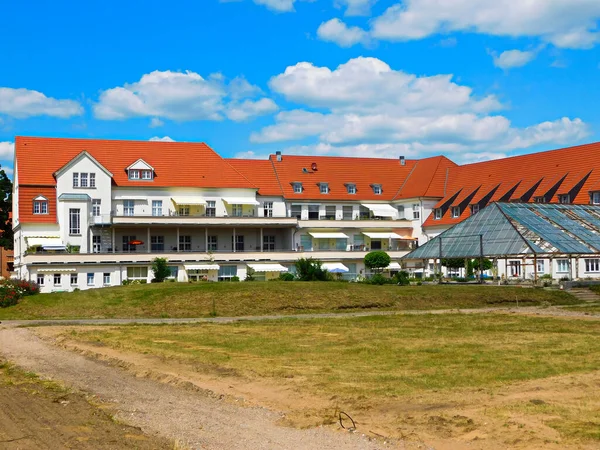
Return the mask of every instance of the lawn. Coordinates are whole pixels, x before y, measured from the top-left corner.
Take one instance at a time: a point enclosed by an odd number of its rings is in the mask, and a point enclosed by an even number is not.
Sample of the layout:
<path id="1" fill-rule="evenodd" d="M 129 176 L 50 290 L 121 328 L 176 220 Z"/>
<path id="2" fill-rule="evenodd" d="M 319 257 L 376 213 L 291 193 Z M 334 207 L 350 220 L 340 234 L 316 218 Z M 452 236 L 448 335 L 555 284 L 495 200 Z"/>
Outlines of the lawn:
<path id="1" fill-rule="evenodd" d="M 600 369 L 600 321 L 530 317 L 498 314 L 480 315 L 457 314 L 429 315 L 413 316 L 380 316 L 315 320 L 283 319 L 278 321 L 217 324 L 143 326 L 139 325 L 110 328 L 70 330 L 65 338 L 147 355 L 154 355 L 165 361 L 176 361 L 208 375 L 233 377 L 244 380 L 261 379 L 326 399 L 332 399 L 343 408 L 351 405 L 353 411 L 366 411 L 390 401 L 399 401 L 403 404 L 426 402 L 429 395 L 441 398 L 443 403 L 459 402 L 480 396 L 482 390 L 501 389 L 514 383 L 568 374 L 582 374 Z M 556 413 L 551 426 L 563 433 L 585 438 L 600 439 L 596 431 L 600 425 L 594 410 L 598 405 L 598 397 L 592 407 L 583 410 L 579 401 L 576 415 L 570 407 L 561 406 L 563 413 Z M 494 414 L 505 414 L 506 408 L 497 406 Z M 593 388 L 583 396 L 589 399 Z"/>
<path id="2" fill-rule="evenodd" d="M 513 287 L 483 286 L 398 286 L 392 285 L 376 286 L 354 283 L 330 282 L 243 282 L 239 283 L 170 283 L 124 286 L 67 293 L 43 294 L 24 298 L 17 306 L 0 309 L 0 319 L 97 318 L 178 318 L 205 317 L 211 315 L 214 306 L 218 316 L 230 316 L 360 311 L 365 310 L 405 310 L 490 307 L 497 306 L 515 306 L 518 299 L 519 305 L 528 306 L 547 304 L 575 304 L 579 301 L 565 292 Z"/>

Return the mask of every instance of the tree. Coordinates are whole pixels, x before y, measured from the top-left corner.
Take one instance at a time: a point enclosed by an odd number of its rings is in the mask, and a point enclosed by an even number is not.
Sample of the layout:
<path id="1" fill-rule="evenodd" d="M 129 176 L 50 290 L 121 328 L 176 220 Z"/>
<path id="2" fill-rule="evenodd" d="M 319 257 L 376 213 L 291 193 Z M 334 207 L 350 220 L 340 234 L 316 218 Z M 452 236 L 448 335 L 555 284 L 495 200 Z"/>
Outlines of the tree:
<path id="1" fill-rule="evenodd" d="M 442 259 L 441 262 L 442 266 L 443 266 L 447 268 L 456 269 L 464 268 L 465 262 L 465 260 L 461 258 L 448 258 L 446 259 Z"/>
<path id="2" fill-rule="evenodd" d="M 383 251 L 372 251 L 366 255 L 364 260 L 365 266 L 373 271 L 377 272 L 381 272 L 384 268 L 389 266 L 391 259 L 387 253 Z"/>
<path id="3" fill-rule="evenodd" d="M 247 270 L 245 281 L 255 281 L 255 277 L 254 276 L 255 274 L 255 270 L 250 267 L 248 267 Z"/>
<path id="4" fill-rule="evenodd" d="M 157 283 L 162 282 L 171 275 L 171 272 L 167 265 L 167 259 L 158 257 L 152 261 L 152 268 L 154 275 L 154 279 L 151 281 Z"/>
<path id="5" fill-rule="evenodd" d="M 4 171 L 0 166 L 0 247 L 13 250 L 14 241 L 12 227 L 12 220 L 10 220 L 10 213 L 12 210 L 12 183 Z"/>
<path id="6" fill-rule="evenodd" d="M 311 258 L 301 258 L 296 261 L 295 266 L 296 266 L 297 276 L 300 281 L 327 281 L 329 278 L 327 270 L 323 269 L 321 261 Z"/>
<path id="7" fill-rule="evenodd" d="M 491 260 L 484 257 L 482 266 L 484 271 L 493 269 L 493 264 Z M 475 259 L 472 263 L 473 269 L 479 271 L 479 259 Z"/>

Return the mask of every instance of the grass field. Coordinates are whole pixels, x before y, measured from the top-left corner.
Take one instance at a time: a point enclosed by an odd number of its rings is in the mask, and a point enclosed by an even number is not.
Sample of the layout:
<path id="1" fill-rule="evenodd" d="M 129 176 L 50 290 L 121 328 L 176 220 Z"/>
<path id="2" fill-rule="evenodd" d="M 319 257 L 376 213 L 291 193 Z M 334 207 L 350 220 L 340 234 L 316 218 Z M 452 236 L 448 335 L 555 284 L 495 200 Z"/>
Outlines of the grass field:
<path id="1" fill-rule="evenodd" d="M 353 283 L 329 282 L 325 283 L 283 282 L 255 282 L 251 283 L 171 283 L 125 286 L 66 293 L 43 294 L 24 298 L 17 306 L 0 309 L 0 319 L 95 318 L 181 318 L 210 316 L 214 303 L 217 315 L 226 316 L 336 312 L 367 310 L 404 310 L 489 307 L 515 305 L 518 299 L 520 305 L 527 306 L 546 304 L 575 304 L 579 301 L 565 292 L 513 287 L 483 286 L 375 286 Z"/>
<path id="2" fill-rule="evenodd" d="M 429 401 L 446 404 L 480 396 L 482 391 L 502 389 L 514 382 L 539 381 L 549 377 L 597 371 L 600 366 L 600 321 L 547 318 L 492 314 L 488 315 L 447 314 L 443 315 L 400 316 L 304 320 L 284 319 L 279 321 L 169 326 L 129 326 L 88 330 L 82 328 L 65 333 L 66 338 L 146 355 L 155 355 L 164 360 L 186 364 L 200 372 L 221 377 L 267 380 L 275 385 L 285 384 L 300 392 L 307 392 L 320 398 L 333 399 L 340 406 L 351 407 L 353 411 L 367 411 L 391 401 L 425 403 Z M 486 405 L 493 417 L 484 420 L 502 420 L 517 411 L 522 416 L 552 409 L 551 426 L 565 436 L 584 439 L 599 439 L 600 419 L 595 412 L 600 404 L 597 388 L 585 388 L 582 399 L 559 402 L 560 394 L 551 394 L 552 402 L 531 403 L 527 400 L 506 405 Z M 395 413 L 394 420 L 414 418 L 414 410 L 410 415 Z"/>

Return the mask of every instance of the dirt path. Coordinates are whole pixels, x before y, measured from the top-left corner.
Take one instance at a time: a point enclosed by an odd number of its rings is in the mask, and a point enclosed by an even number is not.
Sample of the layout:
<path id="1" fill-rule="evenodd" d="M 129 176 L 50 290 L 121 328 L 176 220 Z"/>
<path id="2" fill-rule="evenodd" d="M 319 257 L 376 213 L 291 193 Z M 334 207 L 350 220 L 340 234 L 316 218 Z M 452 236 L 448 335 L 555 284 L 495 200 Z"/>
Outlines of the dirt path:
<path id="1" fill-rule="evenodd" d="M 356 433 L 336 432 L 326 428 L 300 430 L 279 426 L 276 422 L 282 419 L 282 415 L 260 407 L 247 408 L 235 405 L 222 398 L 210 396 L 206 393 L 179 388 L 145 378 L 138 378 L 125 371 L 54 346 L 43 341 L 30 330 L 22 328 L 5 328 L 0 330 L 0 351 L 4 357 L 25 369 L 62 382 L 69 386 L 97 396 L 97 401 L 113 405 L 116 418 L 134 426 L 140 427 L 149 434 L 157 433 L 162 436 L 185 444 L 193 448 L 226 449 L 363 449 L 390 448 L 381 441 L 369 440 Z"/>

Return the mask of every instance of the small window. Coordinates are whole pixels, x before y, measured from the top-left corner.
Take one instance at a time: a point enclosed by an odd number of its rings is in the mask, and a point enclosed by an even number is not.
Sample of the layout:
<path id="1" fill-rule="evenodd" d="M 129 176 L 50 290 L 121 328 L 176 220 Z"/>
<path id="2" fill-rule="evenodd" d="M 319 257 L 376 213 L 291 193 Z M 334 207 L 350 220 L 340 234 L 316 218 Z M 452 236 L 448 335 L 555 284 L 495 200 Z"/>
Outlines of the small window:
<path id="1" fill-rule="evenodd" d="M 214 201 L 207 201 L 206 212 L 206 216 L 211 217 L 215 217 L 216 215 L 216 201 L 212 200 Z"/>
<path id="2" fill-rule="evenodd" d="M 153 200 L 152 203 L 152 215 L 155 216 L 162 216 L 162 204 L 163 204 L 162 200 Z"/>
<path id="3" fill-rule="evenodd" d="M 85 188 L 89 187 L 88 186 L 88 173 L 81 173 L 80 176 L 80 187 Z"/>
<path id="4" fill-rule="evenodd" d="M 109 273 L 104 273 L 103 276 L 103 284 L 106 285 L 110 285 L 111 283 L 111 274 Z"/>
<path id="5" fill-rule="evenodd" d="M 94 273 L 87 273 L 87 285 L 89 286 L 93 286 L 94 284 Z"/>
<path id="6" fill-rule="evenodd" d="M 302 183 L 293 183 L 293 192 L 297 194 L 301 194 L 303 190 Z"/>
<path id="7" fill-rule="evenodd" d="M 414 204 L 412 205 L 413 213 L 413 220 L 419 220 L 420 218 L 420 204 Z"/>
<path id="8" fill-rule="evenodd" d="M 586 272 L 591 273 L 596 273 L 600 272 L 600 259 L 585 259 Z"/>
<path id="9" fill-rule="evenodd" d="M 208 246 L 207 251 L 217 251 L 218 247 L 218 237 L 216 236 L 208 236 Z"/>
<path id="10" fill-rule="evenodd" d="M 132 180 L 139 180 L 140 178 L 140 170 L 134 169 L 130 169 L 129 172 L 129 179 Z"/>
<path id="11" fill-rule="evenodd" d="M 92 215 L 96 217 L 100 216 L 101 214 L 101 199 L 93 199 L 92 202 Z"/>
<path id="12" fill-rule="evenodd" d="M 537 203 L 546 203 L 545 197 L 541 196 L 543 197 L 535 197 L 534 202 Z"/>
<path id="13" fill-rule="evenodd" d="M 459 206 L 455 206 L 453 207 L 452 208 L 452 218 L 459 218 L 461 214 L 460 208 Z"/>
<path id="14" fill-rule="evenodd" d="M 243 213 L 243 208 L 241 204 L 233 204 L 231 205 L 232 211 L 232 216 L 237 217 L 241 217 Z"/>
<path id="15" fill-rule="evenodd" d="M 570 196 L 571 195 L 566 194 L 564 195 L 559 195 L 559 203 L 566 204 L 567 204 L 571 203 Z"/>
<path id="16" fill-rule="evenodd" d="M 190 214 L 190 207 L 186 205 L 182 206 L 179 206 L 178 213 L 181 216 L 189 216 Z"/>
<path id="17" fill-rule="evenodd" d="M 545 272 L 545 261 L 543 260 L 537 260 L 537 271 L 538 275 L 540 274 L 544 274 Z"/>
<path id="18" fill-rule="evenodd" d="M 60 273 L 57 273 L 53 275 L 53 280 L 54 286 L 60 286 L 62 283 L 62 278 Z"/>
<path id="19" fill-rule="evenodd" d="M 90 173 L 89 176 L 89 187 L 91 188 L 95 188 L 96 186 L 96 180 L 95 173 Z"/>
<path id="20" fill-rule="evenodd" d="M 263 216 L 266 217 L 273 217 L 273 202 L 264 202 L 263 205 Z"/>
<path id="21" fill-rule="evenodd" d="M 592 192 L 590 198 L 591 196 L 591 203 L 594 205 L 600 205 L 600 192 Z"/>
<path id="22" fill-rule="evenodd" d="M 36 214 L 48 214 L 48 201 L 44 199 L 44 200 L 39 199 L 41 200 L 35 200 L 33 204 L 33 213 Z"/>
<path id="23" fill-rule="evenodd" d="M 128 267 L 127 270 L 127 279 L 133 280 L 137 279 L 140 280 L 144 279 L 144 280 L 148 278 L 148 267 Z"/>
<path id="24" fill-rule="evenodd" d="M 346 185 L 347 189 L 347 193 L 352 195 L 356 194 L 356 185 L 354 184 L 348 184 Z"/>
<path id="25" fill-rule="evenodd" d="M 435 218 L 435 220 L 439 220 L 442 219 L 443 214 L 442 213 L 442 209 L 438 208 L 434 210 Z"/>
<path id="26" fill-rule="evenodd" d="M 156 252 L 160 251 L 164 251 L 164 236 L 161 236 L 157 235 L 155 236 L 151 236 L 151 251 Z"/>
<path id="27" fill-rule="evenodd" d="M 404 205 L 398 205 L 396 206 L 398 213 L 398 218 L 399 220 L 403 220 L 406 218 L 405 213 L 405 209 Z"/>
<path id="28" fill-rule="evenodd" d="M 569 260 L 566 259 L 556 260 L 557 266 L 557 272 L 561 273 L 565 273 L 569 272 Z"/>
<path id="29" fill-rule="evenodd" d="M 37 277 L 37 284 L 40 286 L 44 286 L 45 280 L 45 278 L 43 274 L 38 274 Z"/>
<path id="30" fill-rule="evenodd" d="M 188 252 L 192 250 L 192 243 L 191 236 L 187 235 L 183 236 L 179 235 L 179 251 L 186 251 Z"/>
<path id="31" fill-rule="evenodd" d="M 329 194 L 329 188 L 328 183 L 320 183 L 320 193 L 323 194 Z"/>
<path id="32" fill-rule="evenodd" d="M 475 204 L 471 205 L 471 212 L 473 215 L 478 213 L 480 209 L 480 208 L 479 204 Z"/>
<path id="33" fill-rule="evenodd" d="M 152 180 L 153 178 L 153 174 L 151 170 L 142 170 L 141 173 L 141 178 L 144 180 Z"/>
<path id="34" fill-rule="evenodd" d="M 77 285 L 78 283 L 78 274 L 74 273 L 70 275 L 70 284 L 73 285 Z"/>
<path id="35" fill-rule="evenodd" d="M 134 200 L 123 200 L 123 212 L 124 216 L 133 216 L 134 214 Z"/>
<path id="36" fill-rule="evenodd" d="M 372 184 L 373 191 L 375 195 L 381 195 L 382 193 L 382 186 L 377 184 L 373 185 Z"/>
<path id="37" fill-rule="evenodd" d="M 73 187 L 75 188 L 79 187 L 79 173 L 75 172 L 73 174 Z"/>

